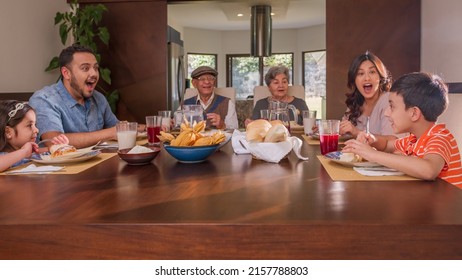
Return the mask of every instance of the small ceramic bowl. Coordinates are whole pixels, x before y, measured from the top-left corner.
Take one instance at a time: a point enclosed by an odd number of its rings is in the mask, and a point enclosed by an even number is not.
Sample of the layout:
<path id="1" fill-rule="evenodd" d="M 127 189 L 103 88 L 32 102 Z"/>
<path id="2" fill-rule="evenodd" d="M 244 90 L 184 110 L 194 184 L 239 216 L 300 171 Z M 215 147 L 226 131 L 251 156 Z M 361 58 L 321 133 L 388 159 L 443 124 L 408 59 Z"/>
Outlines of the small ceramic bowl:
<path id="1" fill-rule="evenodd" d="M 164 143 L 164 148 L 169 154 L 180 162 L 185 163 L 196 163 L 204 161 L 218 149 L 219 144 L 204 146 L 171 146 L 167 143 Z"/>
<path id="2" fill-rule="evenodd" d="M 128 153 L 131 149 L 131 148 L 119 150 L 118 155 L 121 159 L 125 161 L 130 165 L 143 165 L 148 164 L 159 154 L 160 150 L 160 148 L 156 147 L 149 147 L 152 151 L 153 152 L 141 153 L 134 153 L 130 154 Z"/>

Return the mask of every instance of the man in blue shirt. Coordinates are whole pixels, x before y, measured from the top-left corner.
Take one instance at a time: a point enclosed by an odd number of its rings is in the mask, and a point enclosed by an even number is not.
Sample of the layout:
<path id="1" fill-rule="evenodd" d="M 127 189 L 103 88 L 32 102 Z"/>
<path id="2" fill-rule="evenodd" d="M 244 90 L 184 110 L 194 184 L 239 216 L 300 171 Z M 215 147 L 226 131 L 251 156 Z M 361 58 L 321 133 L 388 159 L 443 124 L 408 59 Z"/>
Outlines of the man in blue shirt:
<path id="1" fill-rule="evenodd" d="M 116 130 L 115 126 L 118 120 L 112 112 L 104 95 L 95 90 L 99 77 L 99 66 L 95 56 L 91 49 L 76 45 L 64 48 L 59 57 L 60 70 L 62 77 L 57 83 L 35 92 L 28 102 L 35 109 L 37 117 L 37 126 L 39 130 L 39 139 L 49 139 L 63 133 L 69 138 L 69 144 L 78 148 L 87 147 L 95 144 L 101 140 L 116 139 Z"/>

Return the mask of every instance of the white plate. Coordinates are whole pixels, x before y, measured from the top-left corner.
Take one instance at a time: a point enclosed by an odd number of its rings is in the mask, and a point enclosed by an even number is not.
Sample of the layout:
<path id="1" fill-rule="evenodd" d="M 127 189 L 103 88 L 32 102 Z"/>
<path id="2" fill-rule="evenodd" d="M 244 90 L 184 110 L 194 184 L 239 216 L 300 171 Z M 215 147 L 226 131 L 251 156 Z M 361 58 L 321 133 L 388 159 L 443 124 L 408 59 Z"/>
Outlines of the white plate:
<path id="1" fill-rule="evenodd" d="M 62 156 L 53 158 L 48 154 L 43 154 L 41 155 L 41 159 L 33 158 L 31 160 L 38 163 L 45 164 L 54 164 L 73 163 L 82 162 L 90 159 L 95 157 L 101 153 L 101 151 L 99 150 L 91 150 L 77 157 L 70 157 L 72 158 Z"/>
<path id="2" fill-rule="evenodd" d="M 340 160 L 340 155 L 341 157 L 342 153 L 341 151 L 335 151 L 337 152 L 332 152 L 325 155 L 323 156 L 333 162 L 346 166 L 351 167 L 374 167 L 383 166 L 377 163 L 371 162 L 365 161 L 367 162 L 349 162 Z"/>
<path id="3" fill-rule="evenodd" d="M 90 147 L 79 149 L 78 148 L 76 152 L 69 153 L 59 156 L 53 159 L 68 159 L 80 157 L 87 154 L 92 151 L 95 146 L 90 146 Z M 40 156 L 42 160 L 50 160 L 51 158 L 50 153 L 41 153 Z"/>

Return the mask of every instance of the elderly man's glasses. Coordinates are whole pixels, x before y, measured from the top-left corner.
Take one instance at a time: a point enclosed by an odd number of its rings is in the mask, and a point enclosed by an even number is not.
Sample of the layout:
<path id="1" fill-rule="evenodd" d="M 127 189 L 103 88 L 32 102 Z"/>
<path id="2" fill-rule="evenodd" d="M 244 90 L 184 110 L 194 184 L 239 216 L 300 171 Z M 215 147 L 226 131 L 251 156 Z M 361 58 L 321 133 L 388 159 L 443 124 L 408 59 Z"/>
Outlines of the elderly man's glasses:
<path id="1" fill-rule="evenodd" d="M 207 81 L 212 82 L 216 80 L 216 77 L 212 76 L 202 76 L 198 78 L 196 78 L 196 79 L 202 82 L 203 82 Z"/>

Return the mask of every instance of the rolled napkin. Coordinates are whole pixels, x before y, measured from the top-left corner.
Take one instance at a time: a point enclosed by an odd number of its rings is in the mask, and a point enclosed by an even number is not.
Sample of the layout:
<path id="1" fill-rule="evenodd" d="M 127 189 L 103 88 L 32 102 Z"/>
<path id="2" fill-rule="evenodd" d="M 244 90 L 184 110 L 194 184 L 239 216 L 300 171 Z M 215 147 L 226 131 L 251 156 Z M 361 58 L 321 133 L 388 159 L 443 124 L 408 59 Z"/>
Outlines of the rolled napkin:
<path id="1" fill-rule="evenodd" d="M 296 137 L 290 137 L 286 140 L 281 142 L 274 143 L 266 142 L 249 142 L 246 140 L 246 136 L 245 132 L 240 132 L 236 130 L 233 134 L 232 139 L 232 144 L 235 154 L 252 154 L 255 158 L 269 162 L 275 163 L 279 163 L 292 149 L 300 160 L 308 160 L 308 157 L 303 157 L 300 152 L 302 144 L 302 140 Z"/>
<path id="2" fill-rule="evenodd" d="M 353 167 L 354 170 L 362 175 L 367 176 L 397 176 L 404 175 L 404 173 L 387 167 L 381 166 L 379 167 Z"/>
<path id="3" fill-rule="evenodd" d="M 6 172 L 8 174 L 21 174 L 40 173 L 48 173 L 58 171 L 63 169 L 65 167 L 59 166 L 49 166 L 51 165 L 36 166 L 35 164 L 31 164 L 26 167 L 21 169 L 14 170 Z"/>

